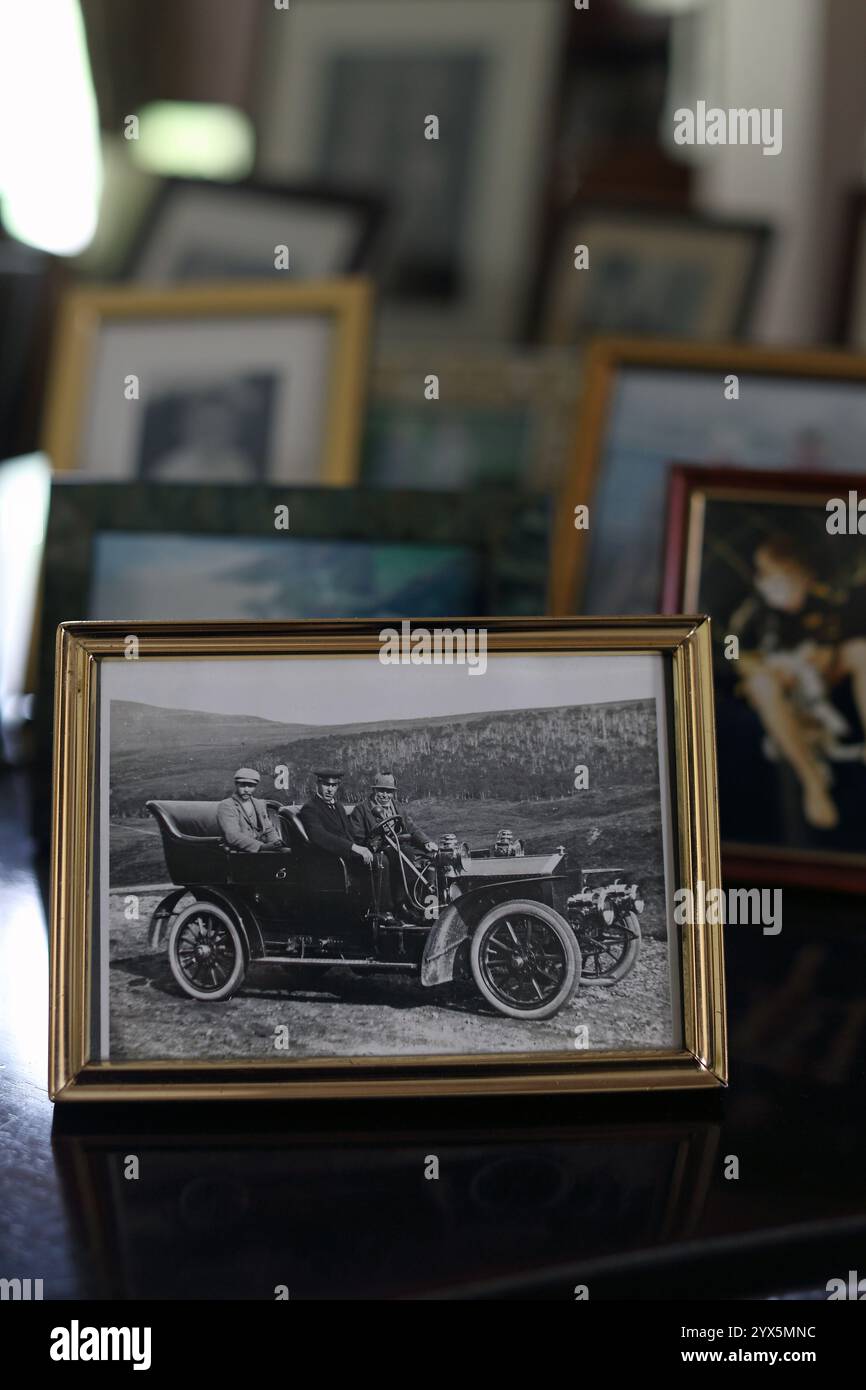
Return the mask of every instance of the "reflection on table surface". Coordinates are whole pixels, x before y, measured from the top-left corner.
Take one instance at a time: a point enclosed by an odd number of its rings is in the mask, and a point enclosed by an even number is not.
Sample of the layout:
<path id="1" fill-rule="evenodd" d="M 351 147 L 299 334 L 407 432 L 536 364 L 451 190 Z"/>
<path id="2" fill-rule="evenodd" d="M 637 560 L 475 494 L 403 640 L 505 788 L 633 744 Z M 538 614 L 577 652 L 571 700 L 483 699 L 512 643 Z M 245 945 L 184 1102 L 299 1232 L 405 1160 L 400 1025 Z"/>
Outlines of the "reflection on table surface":
<path id="1" fill-rule="evenodd" d="M 690 1285 L 692 1297 L 723 1279 L 730 1294 L 819 1286 L 848 1269 L 849 1253 L 866 1232 L 866 1129 L 862 1122 L 866 1072 L 866 942 L 860 901 L 821 895 L 786 891 L 783 931 L 769 938 L 756 929 L 729 929 L 727 941 L 732 1084 L 722 1096 L 553 1097 L 518 1100 L 251 1106 L 186 1105 L 60 1108 L 54 1121 L 45 1088 L 47 1053 L 47 962 L 44 879 L 30 860 L 22 787 L 6 779 L 0 808 L 0 1276 L 43 1278 L 46 1298 L 267 1298 L 283 1285 L 291 1298 L 553 1295 L 568 1298 L 582 1278 L 593 1296 L 661 1297 Z"/>

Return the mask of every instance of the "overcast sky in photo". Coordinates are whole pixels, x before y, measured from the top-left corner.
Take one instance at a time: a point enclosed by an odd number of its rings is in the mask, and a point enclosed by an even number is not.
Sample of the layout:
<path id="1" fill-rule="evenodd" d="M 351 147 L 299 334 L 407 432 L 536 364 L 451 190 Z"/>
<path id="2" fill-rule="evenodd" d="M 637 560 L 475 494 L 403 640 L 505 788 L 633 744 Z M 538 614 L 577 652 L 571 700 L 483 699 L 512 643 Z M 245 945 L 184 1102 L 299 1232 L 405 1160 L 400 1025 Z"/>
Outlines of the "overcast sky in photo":
<path id="1" fill-rule="evenodd" d="M 467 666 L 382 666 L 377 656 L 186 660 L 182 661 L 106 659 L 101 664 L 102 696 L 170 708 L 257 717 L 280 722 L 324 725 L 547 707 L 663 697 L 663 658 L 657 654 L 587 654 L 555 653 L 526 656 L 488 653 L 486 673 L 471 675 Z"/>

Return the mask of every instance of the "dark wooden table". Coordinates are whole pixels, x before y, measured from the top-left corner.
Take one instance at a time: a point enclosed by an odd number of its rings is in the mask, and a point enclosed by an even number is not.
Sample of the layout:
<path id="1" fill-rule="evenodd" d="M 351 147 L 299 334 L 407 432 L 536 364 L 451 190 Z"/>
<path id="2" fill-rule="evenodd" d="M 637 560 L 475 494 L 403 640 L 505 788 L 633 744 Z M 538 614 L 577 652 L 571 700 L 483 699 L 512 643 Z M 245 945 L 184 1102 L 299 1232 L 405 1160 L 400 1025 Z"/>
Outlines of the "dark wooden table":
<path id="1" fill-rule="evenodd" d="M 797 1294 L 825 1298 L 827 1281 L 866 1265 L 866 925 L 863 899 L 785 890 L 783 932 L 772 938 L 753 928 L 730 928 L 727 942 L 732 1085 L 721 1096 L 574 1098 L 288 1106 L 122 1107 L 53 1111 L 46 1094 L 47 962 L 45 870 L 32 859 L 25 783 L 7 773 L 0 791 L 0 1277 L 43 1279 L 45 1298 L 268 1298 L 283 1284 L 294 1298 L 514 1297 L 573 1298 L 575 1285 L 586 1284 L 593 1298 L 725 1297 Z M 432 1154 L 439 1159 L 439 1180 L 424 1177 Z M 124 1177 L 130 1155 L 139 1158 L 139 1178 Z"/>

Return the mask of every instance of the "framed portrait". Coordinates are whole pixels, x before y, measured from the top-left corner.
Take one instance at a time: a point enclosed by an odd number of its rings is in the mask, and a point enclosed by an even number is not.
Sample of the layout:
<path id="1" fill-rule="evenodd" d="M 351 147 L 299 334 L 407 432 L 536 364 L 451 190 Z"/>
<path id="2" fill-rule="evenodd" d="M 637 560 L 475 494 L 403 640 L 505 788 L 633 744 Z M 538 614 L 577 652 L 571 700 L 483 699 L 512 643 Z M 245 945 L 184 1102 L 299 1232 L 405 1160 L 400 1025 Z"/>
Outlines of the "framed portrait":
<path id="1" fill-rule="evenodd" d="M 866 188 L 855 188 L 849 194 L 844 229 L 835 327 L 837 341 L 859 351 L 866 349 Z"/>
<path id="2" fill-rule="evenodd" d="M 326 186 L 300 184 L 283 188 L 254 182 L 220 183 L 189 179 L 164 179 L 144 219 L 126 266 L 124 277 L 134 282 L 168 284 L 269 278 L 315 280 L 367 270 L 384 220 L 384 203 L 370 193 L 342 192 Z"/>
<path id="3" fill-rule="evenodd" d="M 431 488 L 522 487 L 551 492 L 559 486 L 573 449 L 579 393 L 579 365 L 573 352 L 548 352 L 447 354 L 394 352 L 381 359 L 373 374 L 362 456 L 362 480 L 372 487 Z M 432 373 L 437 378 L 435 402 L 429 398 L 427 384 Z"/>
<path id="4" fill-rule="evenodd" d="M 316 179 L 385 195 L 390 209 L 379 266 L 385 332 L 506 338 L 517 330 L 535 254 L 535 211 L 544 176 L 548 99 L 559 61 L 562 9 L 557 0 L 497 0 L 462 0 L 455 4 L 420 5 L 378 0 L 349 5 L 340 0 L 295 0 L 289 17 L 275 10 L 264 19 L 258 178 L 279 180 Z"/>
<path id="5" fill-rule="evenodd" d="M 712 616 L 719 764 L 720 821 L 725 872 L 753 879 L 862 891 L 866 885 L 866 834 L 862 813 L 866 789 L 866 525 L 858 532 L 857 490 L 863 491 L 863 475 L 807 474 L 782 478 L 772 472 L 677 466 L 671 472 L 665 601 L 667 612 L 688 604 Z"/>
<path id="6" fill-rule="evenodd" d="M 578 203 L 557 214 L 540 267 L 534 302 L 530 314 L 532 335 L 551 345 L 577 344 L 599 334 L 628 334 L 721 342 L 747 332 L 770 242 L 770 229 L 766 224 L 727 221 L 680 210 Z M 585 268 L 576 268 L 576 252 L 586 246 L 589 260 Z"/>
<path id="7" fill-rule="evenodd" d="M 56 470 L 74 470 L 98 477 L 153 482 L 310 483 L 347 484 L 357 476 L 372 288 L 363 278 L 349 278 L 280 286 L 250 283 L 155 289 L 143 287 L 78 290 L 67 297 L 58 334 L 46 411 L 44 448 Z"/>
<path id="8" fill-rule="evenodd" d="M 55 1100 L 419 1096 L 715 1087 L 727 1081 L 721 928 L 673 904 L 719 884 L 709 630 L 704 618 L 612 622 L 454 618 L 448 624 L 376 621 L 289 623 L 72 623 L 58 629 L 53 852 L 51 1094 Z"/>
<path id="9" fill-rule="evenodd" d="M 671 461 L 687 459 L 695 466 L 729 466 L 777 470 L 781 474 L 866 471 L 862 443 L 866 433 L 866 358 L 840 352 L 609 338 L 593 344 L 586 355 L 576 448 L 566 478 L 554 527 L 554 612 L 639 614 L 657 611 L 662 588 L 667 478 Z"/>

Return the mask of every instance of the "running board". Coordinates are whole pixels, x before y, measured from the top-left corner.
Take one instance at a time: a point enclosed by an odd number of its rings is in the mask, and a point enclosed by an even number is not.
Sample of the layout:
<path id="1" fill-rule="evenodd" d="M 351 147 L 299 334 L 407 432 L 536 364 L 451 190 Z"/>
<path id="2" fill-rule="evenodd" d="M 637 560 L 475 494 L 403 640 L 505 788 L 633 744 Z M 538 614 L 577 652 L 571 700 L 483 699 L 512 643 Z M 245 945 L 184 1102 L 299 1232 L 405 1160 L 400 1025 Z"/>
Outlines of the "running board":
<path id="1" fill-rule="evenodd" d="M 366 968 L 372 970 L 403 970 L 418 971 L 418 963 L 382 961 L 372 961 L 368 959 L 299 957 L 276 956 L 268 955 L 256 958 L 251 964 L 268 964 L 275 963 L 302 966 L 306 965 L 315 966 Z"/>

